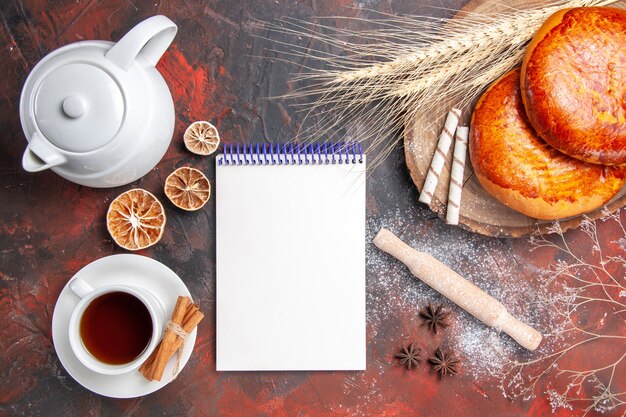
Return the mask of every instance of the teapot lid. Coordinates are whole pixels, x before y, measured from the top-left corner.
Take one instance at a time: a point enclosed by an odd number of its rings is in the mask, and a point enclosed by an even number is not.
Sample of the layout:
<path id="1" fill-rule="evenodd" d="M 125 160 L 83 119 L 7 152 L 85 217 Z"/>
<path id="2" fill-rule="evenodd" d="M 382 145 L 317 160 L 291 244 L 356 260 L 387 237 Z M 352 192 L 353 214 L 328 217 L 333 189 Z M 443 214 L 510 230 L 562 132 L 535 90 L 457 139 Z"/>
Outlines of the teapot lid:
<path id="1" fill-rule="evenodd" d="M 35 94 L 34 107 L 35 122 L 47 140 L 63 150 L 74 152 L 86 152 L 98 149 L 113 139 L 120 128 L 123 120 L 125 107 L 123 95 L 117 83 L 107 72 L 97 66 L 84 63 L 71 63 L 57 68 L 45 76 Z"/>

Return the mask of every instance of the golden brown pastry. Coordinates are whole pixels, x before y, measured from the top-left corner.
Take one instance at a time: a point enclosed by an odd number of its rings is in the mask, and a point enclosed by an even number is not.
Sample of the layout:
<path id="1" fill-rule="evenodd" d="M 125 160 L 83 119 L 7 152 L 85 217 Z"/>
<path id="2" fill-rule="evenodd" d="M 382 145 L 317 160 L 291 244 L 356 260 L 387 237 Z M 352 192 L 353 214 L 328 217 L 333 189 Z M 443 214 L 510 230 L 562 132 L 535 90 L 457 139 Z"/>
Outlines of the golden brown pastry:
<path id="1" fill-rule="evenodd" d="M 626 173 L 626 167 L 606 166 L 586 163 L 557 151 L 539 138 L 528 121 L 521 98 L 519 83 L 520 73 L 518 69 L 508 73 L 490 86 L 477 103 L 472 116 L 470 132 L 470 158 L 479 182 L 487 191 L 504 204 L 528 216 L 540 219 L 556 219 L 569 217 L 594 210 L 610 200 L 623 186 Z"/>
<path id="2" fill-rule="evenodd" d="M 528 47 L 521 70 L 522 96 L 530 122 L 540 136 L 552 146 L 569 155 L 588 162 L 615 165 L 626 165 L 626 10 L 602 7 L 586 8 L 565 9 L 554 14 L 545 22 Z"/>

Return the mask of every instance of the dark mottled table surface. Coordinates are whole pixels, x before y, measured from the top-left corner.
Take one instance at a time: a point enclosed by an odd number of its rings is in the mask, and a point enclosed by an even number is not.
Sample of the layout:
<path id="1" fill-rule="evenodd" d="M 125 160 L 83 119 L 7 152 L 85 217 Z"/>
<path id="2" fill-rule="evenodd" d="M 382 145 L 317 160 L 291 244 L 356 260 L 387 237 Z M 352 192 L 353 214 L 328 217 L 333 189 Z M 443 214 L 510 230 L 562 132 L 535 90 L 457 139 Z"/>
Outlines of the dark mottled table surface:
<path id="1" fill-rule="evenodd" d="M 530 401 L 510 400 L 502 394 L 499 375 L 507 358 L 529 358 L 505 335 L 489 330 L 411 277 L 404 267 L 367 244 L 367 372 L 303 372 L 219 373 L 215 371 L 215 207 L 213 199 L 201 211 L 186 213 L 167 202 L 162 190 L 164 178 L 179 165 L 201 168 L 213 182 L 215 158 L 191 155 L 183 146 L 182 135 L 189 122 L 206 119 L 217 126 L 225 144 L 268 141 L 288 141 L 301 125 L 303 116 L 286 100 L 266 98 L 280 95 L 296 87 L 288 78 L 303 61 L 287 64 L 272 50 L 281 36 L 258 29 L 256 22 L 291 17 L 310 20 L 315 16 L 371 16 L 371 9 L 388 13 L 450 16 L 464 1 L 346 0 L 261 1 L 89 0 L 3 0 L 0 4 L 0 317 L 0 415 L 93 416 L 219 415 L 224 416 L 503 416 L 551 414 L 551 404 L 544 393 L 557 382 L 551 374 L 540 380 Z M 179 25 L 179 34 L 158 65 L 176 102 L 176 127 L 171 145 L 159 165 L 135 183 L 114 189 L 93 189 L 72 184 L 51 172 L 25 173 L 20 163 L 26 143 L 18 117 L 19 92 L 28 73 L 48 52 L 71 42 L 88 39 L 117 40 L 136 23 L 154 14 L 165 14 Z M 195 351 L 179 377 L 164 388 L 143 398 L 119 400 L 95 395 L 76 383 L 64 370 L 55 353 L 51 335 L 52 312 L 61 289 L 77 270 L 100 257 L 126 252 L 115 245 L 106 230 L 105 213 L 113 197 L 135 186 L 154 192 L 164 203 L 169 219 L 162 241 L 139 253 L 165 263 L 181 277 L 207 316 L 199 327 Z M 510 311 L 539 327 L 552 313 L 539 307 L 540 271 L 560 256 L 552 247 L 531 252 L 529 239 L 497 239 L 475 235 L 456 227 L 447 226 L 417 201 L 418 195 L 406 169 L 400 144 L 367 180 L 367 227 L 369 240 L 382 225 L 389 228 L 417 248 L 428 251 L 503 301 Z M 412 340 L 429 353 L 440 345 L 454 350 L 462 362 L 459 375 L 439 380 L 424 363 L 409 373 L 393 359 L 398 347 Z M 418 319 L 418 310 L 429 302 L 442 302 L 451 311 L 450 328 L 433 337 Z M 571 359 L 572 366 L 583 366 L 608 349 L 586 345 Z M 580 250 L 590 252 L 593 244 L 582 230 L 566 233 L 565 240 Z M 621 235 L 617 221 L 599 224 L 600 243 L 608 244 Z M 618 247 L 611 246 L 614 256 L 623 254 Z M 560 409 L 562 417 L 574 412 Z"/>

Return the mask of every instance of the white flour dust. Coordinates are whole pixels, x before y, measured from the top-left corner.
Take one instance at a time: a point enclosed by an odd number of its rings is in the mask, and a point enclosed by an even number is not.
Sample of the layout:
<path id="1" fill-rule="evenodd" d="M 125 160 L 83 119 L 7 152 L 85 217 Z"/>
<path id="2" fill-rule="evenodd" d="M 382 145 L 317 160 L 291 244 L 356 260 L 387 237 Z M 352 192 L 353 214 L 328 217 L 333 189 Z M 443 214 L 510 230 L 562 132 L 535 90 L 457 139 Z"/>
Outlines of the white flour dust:
<path id="1" fill-rule="evenodd" d="M 531 325 L 537 321 L 533 310 L 526 308 L 537 296 L 527 282 L 528 269 L 519 264 L 506 239 L 487 238 L 468 232 L 460 233 L 424 211 L 408 213 L 398 211 L 384 214 L 390 220 L 369 219 L 367 226 L 367 269 L 368 273 L 367 292 L 368 331 L 373 332 L 374 342 L 379 337 L 388 339 L 396 338 L 400 343 L 406 335 L 399 331 L 380 330 L 389 328 L 391 321 L 400 316 L 414 315 L 414 326 L 421 326 L 418 310 L 430 302 L 443 304 L 451 313 L 449 317 L 450 327 L 444 330 L 442 341 L 462 359 L 463 373 L 472 375 L 477 378 L 486 378 L 496 375 L 507 359 L 524 350 L 505 334 L 489 328 L 420 281 L 412 276 L 406 267 L 374 246 L 371 241 L 381 227 L 389 229 L 416 250 L 427 252 L 503 303 L 509 312 Z"/>

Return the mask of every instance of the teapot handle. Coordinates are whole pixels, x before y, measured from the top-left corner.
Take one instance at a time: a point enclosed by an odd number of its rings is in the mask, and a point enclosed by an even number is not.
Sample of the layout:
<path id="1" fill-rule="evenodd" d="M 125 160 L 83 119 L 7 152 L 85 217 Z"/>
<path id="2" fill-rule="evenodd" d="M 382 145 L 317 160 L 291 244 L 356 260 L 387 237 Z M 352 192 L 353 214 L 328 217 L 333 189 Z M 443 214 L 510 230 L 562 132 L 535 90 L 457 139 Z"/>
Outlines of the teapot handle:
<path id="1" fill-rule="evenodd" d="M 138 24 L 122 37 L 110 50 L 106 52 L 105 56 L 112 61 L 123 70 L 128 70 L 133 62 L 137 57 L 141 57 L 147 61 L 150 66 L 155 66 L 176 35 L 177 27 L 175 23 L 168 18 L 162 15 L 155 15 L 143 21 Z"/>

